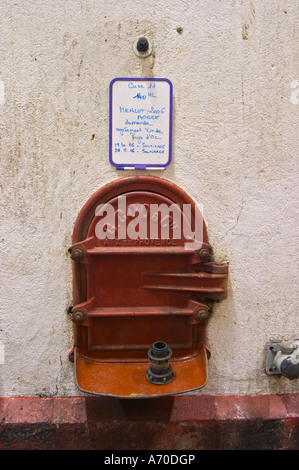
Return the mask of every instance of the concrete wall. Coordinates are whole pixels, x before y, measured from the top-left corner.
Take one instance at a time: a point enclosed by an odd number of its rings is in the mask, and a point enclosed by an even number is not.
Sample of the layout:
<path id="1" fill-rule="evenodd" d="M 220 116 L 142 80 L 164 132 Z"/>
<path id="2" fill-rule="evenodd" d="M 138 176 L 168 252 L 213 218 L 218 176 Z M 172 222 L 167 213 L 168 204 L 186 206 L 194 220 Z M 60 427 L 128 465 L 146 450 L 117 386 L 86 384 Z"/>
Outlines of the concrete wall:
<path id="1" fill-rule="evenodd" d="M 73 226 L 79 210 L 95 190 L 121 175 L 108 162 L 108 96 L 110 80 L 116 77 L 166 77 L 172 81 L 174 89 L 174 119 L 173 162 L 165 172 L 152 172 L 178 184 L 203 206 L 211 241 L 217 261 L 230 261 L 229 297 L 217 305 L 209 322 L 207 344 L 211 351 L 208 383 L 200 393 L 209 395 L 283 393 L 298 390 L 298 381 L 265 374 L 265 346 L 270 342 L 298 338 L 298 243 L 296 225 L 298 218 L 297 148 L 299 97 L 297 42 L 298 9 L 294 0 L 277 1 L 153 0 L 149 2 L 126 0 L 2 0 L 0 5 L 1 37 L 0 91 L 1 201 L 1 315 L 0 338 L 6 352 L 0 363 L 0 396 L 49 396 L 78 394 L 67 353 L 72 344 L 72 325 L 65 311 L 72 302 L 71 264 L 67 250 L 70 245 Z M 141 35 L 147 35 L 153 43 L 154 54 L 146 59 L 138 58 L 133 51 L 134 40 Z"/>

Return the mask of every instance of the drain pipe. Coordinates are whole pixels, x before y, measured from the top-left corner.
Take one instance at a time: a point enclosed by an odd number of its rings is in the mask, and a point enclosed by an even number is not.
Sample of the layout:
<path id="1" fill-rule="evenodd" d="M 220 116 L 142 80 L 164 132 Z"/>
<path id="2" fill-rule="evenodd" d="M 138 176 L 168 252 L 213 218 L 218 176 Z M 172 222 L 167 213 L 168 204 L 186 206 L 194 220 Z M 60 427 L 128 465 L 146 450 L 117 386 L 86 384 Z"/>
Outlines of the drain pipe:
<path id="1" fill-rule="evenodd" d="M 266 371 L 268 375 L 275 375 L 279 374 L 284 376 L 291 380 L 298 379 L 299 377 L 299 339 L 295 339 L 295 340 L 288 342 L 277 343 L 269 344 L 267 348 Z"/>

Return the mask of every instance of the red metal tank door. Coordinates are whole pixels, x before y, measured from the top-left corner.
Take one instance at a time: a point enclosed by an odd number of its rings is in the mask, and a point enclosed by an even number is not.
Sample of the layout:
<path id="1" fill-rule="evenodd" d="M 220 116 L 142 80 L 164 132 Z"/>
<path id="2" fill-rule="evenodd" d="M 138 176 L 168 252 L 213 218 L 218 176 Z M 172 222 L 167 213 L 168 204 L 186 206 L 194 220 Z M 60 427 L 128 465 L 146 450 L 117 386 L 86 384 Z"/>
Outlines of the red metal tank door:
<path id="1" fill-rule="evenodd" d="M 193 201 L 183 190 L 166 180 L 149 176 L 123 177 L 103 187 L 94 194 L 81 210 L 75 225 L 70 253 L 73 260 L 73 289 L 74 305 L 71 312 L 74 325 L 74 355 L 77 383 L 81 390 L 97 394 L 124 397 L 146 397 L 173 394 L 202 387 L 206 381 L 206 350 L 204 344 L 206 320 L 210 317 L 212 301 L 226 298 L 228 265 L 212 262 L 211 248 L 208 243 L 206 227 L 201 214 Z M 148 380 L 146 372 L 149 365 L 148 350 L 157 341 L 165 342 L 172 350 L 171 364 L 175 377 L 170 383 L 157 385 Z"/>

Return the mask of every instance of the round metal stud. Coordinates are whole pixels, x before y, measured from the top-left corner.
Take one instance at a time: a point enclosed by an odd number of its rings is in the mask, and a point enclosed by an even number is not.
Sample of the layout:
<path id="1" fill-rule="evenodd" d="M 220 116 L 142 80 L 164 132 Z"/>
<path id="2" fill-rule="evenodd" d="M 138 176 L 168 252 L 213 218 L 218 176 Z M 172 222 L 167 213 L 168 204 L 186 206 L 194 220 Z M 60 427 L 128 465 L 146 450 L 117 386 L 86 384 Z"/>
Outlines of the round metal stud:
<path id="1" fill-rule="evenodd" d="M 204 321 L 208 319 L 210 315 L 209 310 L 206 308 L 202 308 L 200 307 L 194 311 L 194 314 L 197 319 L 201 321 Z"/>
<path id="2" fill-rule="evenodd" d="M 78 246 L 74 246 L 76 247 L 70 248 L 70 253 L 71 259 L 75 260 L 73 261 L 78 261 L 82 259 L 86 256 L 86 252 L 85 251 L 82 247 Z"/>
<path id="3" fill-rule="evenodd" d="M 201 248 L 197 253 L 197 257 L 203 262 L 208 262 L 210 260 L 211 256 L 211 250 L 208 248 Z"/>
<path id="4" fill-rule="evenodd" d="M 139 39 L 136 46 L 138 52 L 146 52 L 148 49 L 149 48 L 149 44 L 148 40 L 144 37 L 143 37 Z"/>
<path id="5" fill-rule="evenodd" d="M 142 58 L 149 56 L 152 52 L 152 47 L 151 43 L 149 39 L 145 37 L 139 37 L 134 43 L 134 50 L 135 54 L 139 57 L 144 57 Z"/>
<path id="6" fill-rule="evenodd" d="M 74 323 L 81 323 L 86 319 L 87 315 L 86 311 L 79 309 L 72 311 L 72 316 L 71 318 Z"/>

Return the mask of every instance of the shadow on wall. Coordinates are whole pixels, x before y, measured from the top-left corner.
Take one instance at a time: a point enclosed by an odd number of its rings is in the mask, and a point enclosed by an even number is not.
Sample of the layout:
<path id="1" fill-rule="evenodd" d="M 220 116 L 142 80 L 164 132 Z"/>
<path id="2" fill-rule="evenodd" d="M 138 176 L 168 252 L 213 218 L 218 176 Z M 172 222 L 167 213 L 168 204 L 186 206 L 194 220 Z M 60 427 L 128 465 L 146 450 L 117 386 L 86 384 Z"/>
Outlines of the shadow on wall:
<path id="1" fill-rule="evenodd" d="M 93 449 L 118 450 L 132 450 L 155 449 L 158 443 L 161 447 L 161 435 L 168 426 L 172 412 L 174 400 L 174 397 L 167 397 L 144 399 L 122 399 L 106 397 L 99 400 L 96 398 L 86 400 L 86 413 L 88 428 L 90 432 L 91 439 L 90 446 Z"/>

